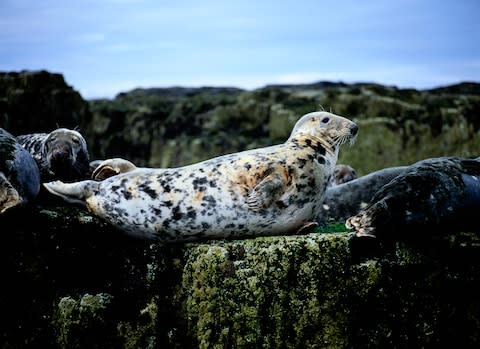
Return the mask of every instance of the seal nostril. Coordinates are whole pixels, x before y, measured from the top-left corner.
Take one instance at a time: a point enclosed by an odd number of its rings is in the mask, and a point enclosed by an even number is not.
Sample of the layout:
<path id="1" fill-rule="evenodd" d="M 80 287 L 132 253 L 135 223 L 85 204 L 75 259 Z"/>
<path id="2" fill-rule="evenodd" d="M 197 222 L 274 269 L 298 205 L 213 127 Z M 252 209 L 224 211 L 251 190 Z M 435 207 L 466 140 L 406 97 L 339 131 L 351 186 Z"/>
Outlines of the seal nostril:
<path id="1" fill-rule="evenodd" d="M 67 152 L 57 152 L 52 155 L 52 159 L 58 161 L 63 161 L 67 159 L 68 159 L 69 155 Z"/>

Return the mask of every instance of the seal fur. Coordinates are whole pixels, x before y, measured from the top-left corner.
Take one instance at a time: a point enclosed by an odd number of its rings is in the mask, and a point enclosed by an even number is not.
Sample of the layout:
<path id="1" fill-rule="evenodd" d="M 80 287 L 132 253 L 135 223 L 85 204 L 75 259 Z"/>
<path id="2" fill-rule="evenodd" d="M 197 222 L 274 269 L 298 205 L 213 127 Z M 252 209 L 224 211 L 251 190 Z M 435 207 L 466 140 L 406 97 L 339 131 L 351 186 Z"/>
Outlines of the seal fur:
<path id="1" fill-rule="evenodd" d="M 322 225 L 334 223 L 344 223 L 346 219 L 360 212 L 360 210 L 366 207 L 378 190 L 397 176 L 406 170 L 409 166 L 400 166 L 382 169 L 357 178 L 348 182 L 334 186 L 328 187 L 326 192 L 324 201 L 322 205 L 318 223 Z"/>
<path id="2" fill-rule="evenodd" d="M 423 160 L 411 165 L 404 172 L 397 176 L 379 190 L 373 197 L 370 203 L 357 214 L 347 219 L 346 223 L 347 227 L 355 230 L 357 237 L 378 237 L 382 239 L 392 239 L 400 237 L 418 237 L 418 234 L 452 232 L 464 230 L 473 231 L 480 230 L 477 216 L 480 211 L 480 160 L 458 157 L 441 157 Z"/>
<path id="3" fill-rule="evenodd" d="M 355 138 L 358 128 L 356 124 L 346 118 L 325 112 L 314 112 L 305 115 L 298 120 L 288 140 L 282 144 L 225 155 L 184 167 L 164 169 L 140 168 L 113 176 L 101 181 L 92 180 L 66 184 L 59 181 L 43 184 L 51 193 L 61 196 L 67 201 L 85 204 L 92 213 L 103 218 L 132 235 L 162 241 L 189 241 L 207 238 L 243 237 L 261 234 L 270 235 L 294 232 L 313 220 L 323 199 L 326 187 L 333 173 L 340 145 Z"/>
<path id="4" fill-rule="evenodd" d="M 51 180 L 76 181 L 86 179 L 89 175 L 89 157 L 87 144 L 84 138 L 78 131 L 65 128 L 59 128 L 49 133 L 35 133 L 16 136 L 18 141 L 34 158 L 40 170 L 41 178 L 42 182 L 53 181 Z"/>
<path id="5" fill-rule="evenodd" d="M 15 137 L 5 130 L 0 127 L 0 214 L 13 207 L 26 204 L 37 196 L 40 190 L 40 175 L 38 167 L 34 159 L 17 141 Z"/>
<path id="6" fill-rule="evenodd" d="M 346 183 L 347 182 L 351 181 L 357 178 L 357 176 L 356 172 L 351 166 L 344 164 L 337 164 L 335 167 L 334 174 L 328 187 L 330 188 L 331 187 Z"/>

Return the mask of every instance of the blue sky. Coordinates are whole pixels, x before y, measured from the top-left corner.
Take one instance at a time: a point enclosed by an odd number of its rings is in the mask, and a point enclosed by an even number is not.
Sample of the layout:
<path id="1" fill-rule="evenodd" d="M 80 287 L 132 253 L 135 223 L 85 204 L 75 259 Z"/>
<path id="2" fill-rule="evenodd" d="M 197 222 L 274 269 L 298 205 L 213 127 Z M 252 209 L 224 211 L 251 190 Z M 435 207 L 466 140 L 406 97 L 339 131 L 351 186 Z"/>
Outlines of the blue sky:
<path id="1" fill-rule="evenodd" d="M 368 81 L 401 87 L 428 88 L 466 81 L 480 81 L 480 0 L 437 1 L 431 0 L 372 1 L 336 0 L 234 1 L 88 0 L 80 1 L 58 0 L 0 0 L 0 71 L 9 71 L 45 69 L 63 74 L 67 82 L 80 92 L 84 98 L 114 97 L 117 93 L 139 87 L 196 86 L 231 86 L 252 89 L 275 83 L 308 83 L 322 80 L 351 82 Z"/>

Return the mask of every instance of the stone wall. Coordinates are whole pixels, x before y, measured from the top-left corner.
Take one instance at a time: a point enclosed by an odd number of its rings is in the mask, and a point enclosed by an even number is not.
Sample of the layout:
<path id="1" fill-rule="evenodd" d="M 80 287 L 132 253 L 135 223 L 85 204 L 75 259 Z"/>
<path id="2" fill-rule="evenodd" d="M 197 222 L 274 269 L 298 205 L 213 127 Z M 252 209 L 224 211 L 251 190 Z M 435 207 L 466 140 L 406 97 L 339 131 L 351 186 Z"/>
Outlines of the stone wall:
<path id="1" fill-rule="evenodd" d="M 480 239 L 478 235 L 463 233 L 417 242 L 399 242 L 387 248 L 356 240 L 350 232 L 321 234 L 314 231 L 306 235 L 266 237 L 229 241 L 224 240 L 164 246 L 128 237 L 79 208 L 53 205 L 16 209 L 0 217 L 0 225 L 12 227 L 2 232 L 0 256 L 4 280 L 0 297 L 3 347 L 100 348 L 330 348 L 433 347 L 439 346 L 472 347 L 480 342 Z"/>

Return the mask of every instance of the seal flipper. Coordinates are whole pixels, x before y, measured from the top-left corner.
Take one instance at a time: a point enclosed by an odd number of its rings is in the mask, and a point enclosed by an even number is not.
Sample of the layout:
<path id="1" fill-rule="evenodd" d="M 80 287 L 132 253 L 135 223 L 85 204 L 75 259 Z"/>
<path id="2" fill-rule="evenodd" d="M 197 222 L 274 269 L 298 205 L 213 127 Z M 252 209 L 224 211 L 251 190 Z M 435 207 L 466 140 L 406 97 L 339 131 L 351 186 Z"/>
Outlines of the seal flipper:
<path id="1" fill-rule="evenodd" d="M 278 199 L 285 191 L 286 184 L 283 177 L 277 172 L 274 172 L 269 175 L 259 182 L 249 193 L 246 199 L 246 202 L 249 208 L 250 209 L 256 211 L 266 208 Z"/>
<path id="2" fill-rule="evenodd" d="M 22 199 L 18 192 L 12 185 L 8 179 L 0 172 L 0 213 L 4 213 L 8 209 L 21 204 Z"/>
<path id="3" fill-rule="evenodd" d="M 93 190 L 98 187 L 98 182 L 91 180 L 84 181 L 71 183 L 64 183 L 60 181 L 55 181 L 42 184 L 49 192 L 55 195 L 62 197 L 67 202 L 85 205 L 87 199 L 93 194 Z"/>
<path id="4" fill-rule="evenodd" d="M 95 180 L 100 181 L 118 174 L 129 172 L 138 168 L 135 165 L 129 161 L 121 158 L 114 158 L 108 159 L 103 161 L 96 167 L 92 173 L 91 178 Z"/>

